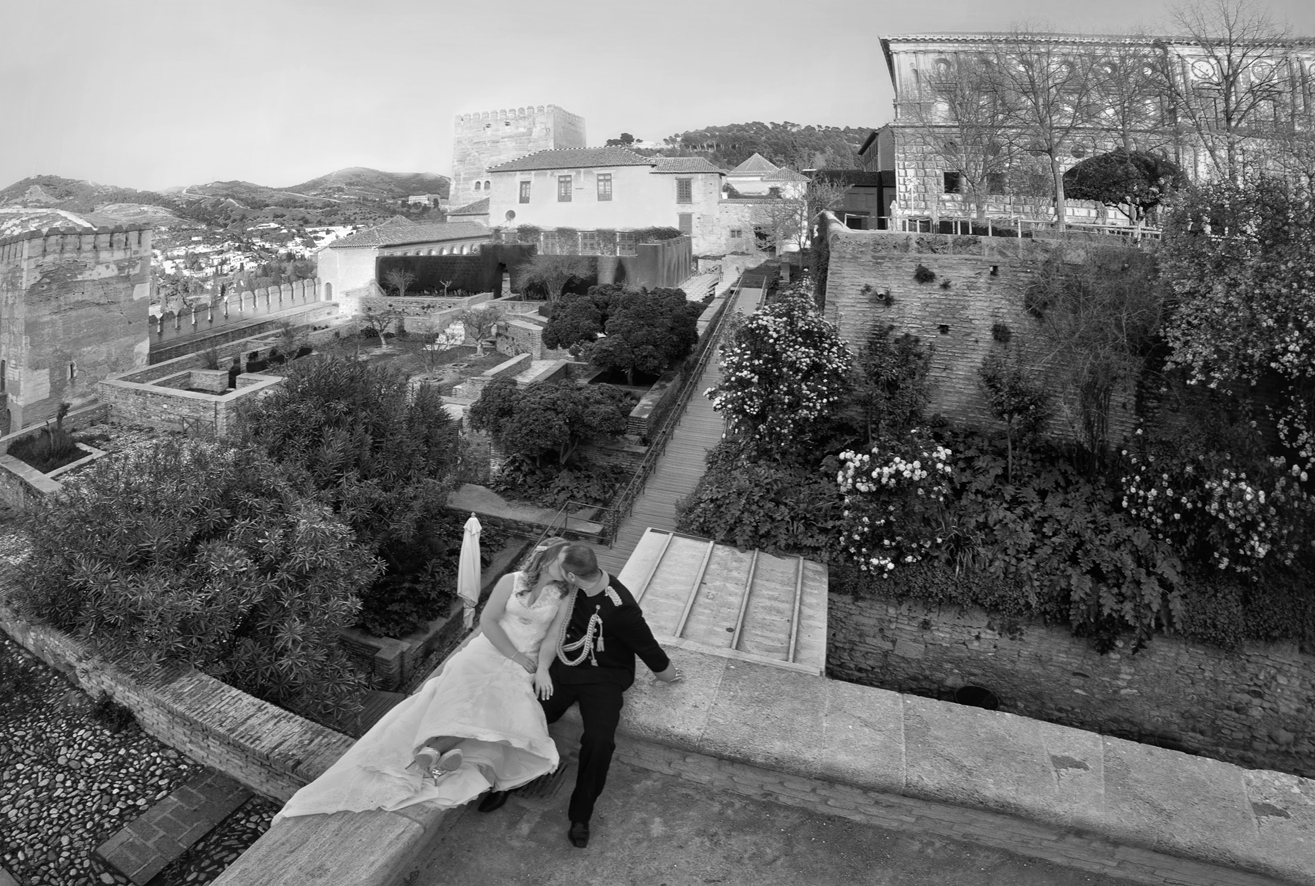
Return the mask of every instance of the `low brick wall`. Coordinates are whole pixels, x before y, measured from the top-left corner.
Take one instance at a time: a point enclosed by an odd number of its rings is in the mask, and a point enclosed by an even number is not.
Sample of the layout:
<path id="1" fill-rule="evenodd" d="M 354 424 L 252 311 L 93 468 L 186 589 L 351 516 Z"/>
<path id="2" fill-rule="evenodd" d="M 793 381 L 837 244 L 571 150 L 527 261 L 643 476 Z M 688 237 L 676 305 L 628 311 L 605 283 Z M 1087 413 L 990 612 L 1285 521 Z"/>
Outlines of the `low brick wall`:
<path id="1" fill-rule="evenodd" d="M 159 740 L 197 760 L 220 770 L 261 795 L 283 802 L 324 771 L 351 746 L 354 740 L 255 698 L 192 669 L 157 670 L 146 674 L 132 674 L 115 662 L 87 652 L 77 641 L 52 628 L 27 622 L 6 604 L 0 601 L 0 626 L 11 638 L 94 697 L 104 693 L 131 711 L 144 730 Z"/>
<path id="2" fill-rule="evenodd" d="M 400 639 L 376 637 L 356 629 L 345 631 L 340 638 L 339 644 L 352 660 L 371 675 L 372 688 L 388 691 L 398 691 L 415 678 L 417 668 L 424 664 L 436 651 L 463 631 L 462 606 L 456 603 L 447 615 L 430 621 L 425 628 Z"/>
<path id="3" fill-rule="evenodd" d="M 1000 699 L 1002 710 L 1036 719 L 1194 752 L 1251 768 L 1272 769 L 1315 778 L 1315 657 L 1300 653 L 1294 644 L 1248 644 L 1234 654 L 1160 635 L 1134 656 L 1126 646 L 1103 656 L 1062 627 L 1037 624 L 1007 624 L 979 609 L 932 608 L 922 603 L 829 594 L 828 674 L 841 679 L 900 692 L 943 697 L 965 684 L 986 687 Z"/>
<path id="4" fill-rule="evenodd" d="M 0 437 L 0 503 L 20 511 L 27 509 L 33 502 L 62 488 L 59 482 L 18 459 L 8 454 L 9 445 L 39 432 L 41 426 L 34 426 Z M 71 410 L 64 418 L 63 427 L 70 432 L 75 432 L 108 419 L 108 409 L 104 404 L 98 403 L 78 410 Z"/>

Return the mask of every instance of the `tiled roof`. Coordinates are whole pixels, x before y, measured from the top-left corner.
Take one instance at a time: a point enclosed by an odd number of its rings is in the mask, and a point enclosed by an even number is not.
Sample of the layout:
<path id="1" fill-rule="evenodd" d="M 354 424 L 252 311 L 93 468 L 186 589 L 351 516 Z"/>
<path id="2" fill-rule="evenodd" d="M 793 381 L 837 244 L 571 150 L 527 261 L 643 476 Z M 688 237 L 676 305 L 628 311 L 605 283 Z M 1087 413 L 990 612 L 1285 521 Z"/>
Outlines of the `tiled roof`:
<path id="1" fill-rule="evenodd" d="M 483 198 L 455 209 L 449 210 L 447 214 L 449 217 L 463 215 L 487 215 L 489 212 L 490 202 L 489 198 Z"/>
<path id="2" fill-rule="evenodd" d="M 642 156 L 628 149 L 616 146 L 592 148 L 551 149 L 539 151 L 514 160 L 488 167 L 488 172 L 496 172 L 631 166 L 645 165 L 654 166 L 657 161 Z"/>
<path id="3" fill-rule="evenodd" d="M 762 180 L 766 182 L 774 181 L 789 182 L 805 182 L 809 181 L 808 177 L 787 168 L 781 168 L 773 172 L 763 175 Z"/>
<path id="4" fill-rule="evenodd" d="M 658 157 L 656 167 L 652 172 L 659 173 L 715 173 L 725 175 L 724 171 L 703 157 L 678 157 L 674 158 Z"/>
<path id="5" fill-rule="evenodd" d="M 457 222 L 417 224 L 396 224 L 391 221 L 333 242 L 324 248 L 367 248 L 490 237 L 491 233 L 487 226 L 474 222 Z"/>
<path id="6" fill-rule="evenodd" d="M 776 171 L 778 167 L 756 152 L 729 172 L 730 175 L 754 175 Z"/>

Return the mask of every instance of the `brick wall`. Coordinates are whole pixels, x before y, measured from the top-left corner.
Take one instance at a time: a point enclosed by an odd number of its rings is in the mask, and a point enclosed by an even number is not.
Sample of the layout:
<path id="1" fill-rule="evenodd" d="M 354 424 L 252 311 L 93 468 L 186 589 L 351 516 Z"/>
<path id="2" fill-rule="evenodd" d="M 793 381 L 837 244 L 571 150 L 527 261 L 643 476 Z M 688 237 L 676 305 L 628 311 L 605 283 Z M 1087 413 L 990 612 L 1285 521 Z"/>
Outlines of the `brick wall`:
<path id="1" fill-rule="evenodd" d="M 999 697 L 1004 711 L 1082 729 L 1144 740 L 1190 750 L 1250 768 L 1273 769 L 1315 777 L 1315 657 L 1300 652 L 1293 644 L 1249 644 L 1233 655 L 1171 637 L 1157 637 L 1135 656 L 1126 645 L 1102 656 L 1063 627 L 1005 622 L 978 609 L 931 608 L 918 602 L 829 594 L 828 603 L 830 638 L 827 651 L 828 675 L 895 691 L 939 697 L 965 684 L 986 687 Z"/>
<path id="2" fill-rule="evenodd" d="M 215 304 L 174 314 L 171 310 L 159 317 L 151 317 L 149 324 L 152 345 L 167 343 L 187 336 L 219 330 L 226 326 L 245 323 L 258 318 L 293 309 L 313 306 L 320 301 L 320 281 L 315 278 L 287 284 L 231 293 Z"/>
<path id="3" fill-rule="evenodd" d="M 237 779 L 255 792 L 285 802 L 295 791 L 317 777 L 352 745 L 352 739 L 264 702 L 191 669 L 156 670 L 144 677 L 131 675 L 114 662 L 87 652 L 78 642 L 54 629 L 28 622 L 7 606 L 0 602 L 0 629 L 93 697 L 104 694 L 131 710 L 144 730 L 166 744 Z"/>
<path id="4" fill-rule="evenodd" d="M 1023 295 L 1042 262 L 1055 250 L 1062 249 L 1073 259 L 1081 259 L 1083 246 L 1025 239 L 857 231 L 841 228 L 831 233 L 825 311 L 852 350 L 858 351 L 874 324 L 893 324 L 895 335 L 908 332 L 933 349 L 929 414 L 939 412 L 954 421 L 988 426 L 996 424 L 981 393 L 977 371 L 988 354 L 1004 347 L 992 338 L 993 323 L 1005 323 L 1012 333 L 1008 348 L 1036 367 L 1053 352 L 1035 319 L 1024 311 Z M 1111 397 L 1110 440 L 1117 440 L 1132 428 L 1134 395 L 1130 385 Z M 1079 426 L 1073 403 L 1060 404 L 1050 429 L 1056 435 L 1074 437 Z M 930 283 L 916 283 L 914 273 L 920 263 L 937 275 Z M 889 305 L 880 295 L 890 293 Z"/>

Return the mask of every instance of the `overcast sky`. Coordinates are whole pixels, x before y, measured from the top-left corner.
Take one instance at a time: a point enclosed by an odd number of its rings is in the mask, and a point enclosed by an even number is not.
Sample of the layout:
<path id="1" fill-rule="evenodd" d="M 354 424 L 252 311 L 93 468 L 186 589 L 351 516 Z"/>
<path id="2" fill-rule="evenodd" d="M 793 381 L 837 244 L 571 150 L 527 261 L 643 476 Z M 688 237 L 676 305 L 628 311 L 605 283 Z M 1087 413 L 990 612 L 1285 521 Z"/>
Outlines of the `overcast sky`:
<path id="1" fill-rule="evenodd" d="M 1015 25 L 1092 33 L 1171 32 L 1170 0 L 792 0 L 495 0 L 481 4 L 435 0 L 68 0 L 9 4 L 0 20 L 0 188 L 29 175 L 52 174 L 139 189 L 236 179 L 285 187 L 346 166 L 449 174 L 455 113 L 554 103 L 585 118 L 588 142 L 596 145 L 625 131 L 652 141 L 702 126 L 760 120 L 859 127 L 880 125 L 891 117 L 891 90 L 877 41 L 882 35 L 1007 29 Z M 1315 35 L 1315 0 L 1268 0 L 1270 15 L 1299 35 Z"/>

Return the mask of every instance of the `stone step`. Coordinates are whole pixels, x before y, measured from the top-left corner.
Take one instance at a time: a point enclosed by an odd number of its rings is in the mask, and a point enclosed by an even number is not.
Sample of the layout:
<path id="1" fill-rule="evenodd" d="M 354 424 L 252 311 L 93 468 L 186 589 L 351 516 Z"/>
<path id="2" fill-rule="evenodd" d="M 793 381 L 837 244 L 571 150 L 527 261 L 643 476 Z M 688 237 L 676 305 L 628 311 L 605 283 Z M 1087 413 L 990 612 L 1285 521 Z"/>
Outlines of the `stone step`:
<path id="1" fill-rule="evenodd" d="M 96 849 L 96 855 L 112 868 L 139 886 L 143 886 L 251 797 L 251 792 L 234 780 L 215 771 L 209 771 L 194 778 L 162 799 Z"/>

